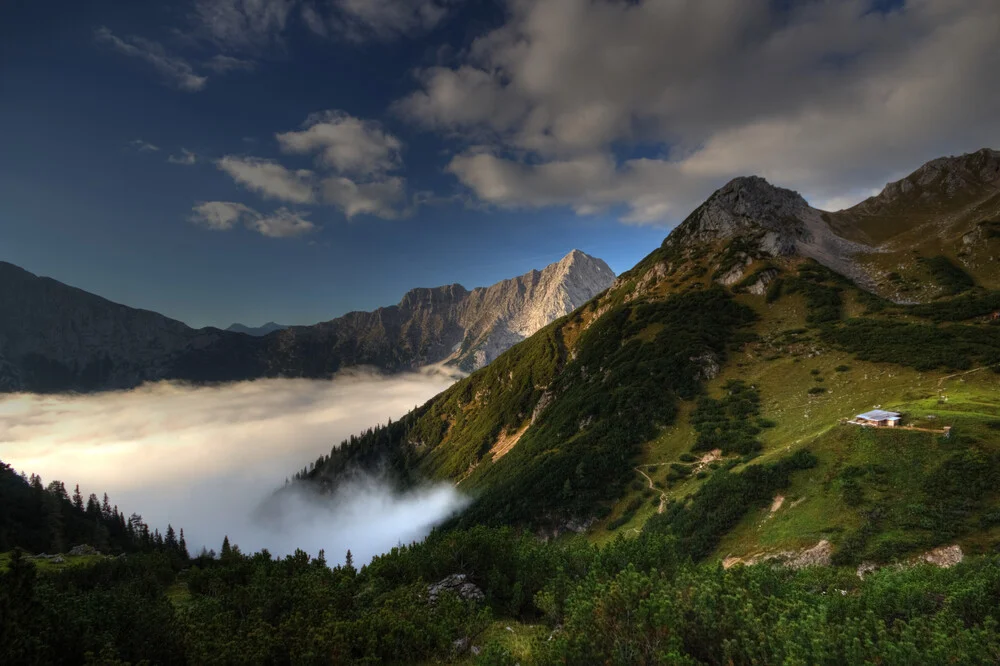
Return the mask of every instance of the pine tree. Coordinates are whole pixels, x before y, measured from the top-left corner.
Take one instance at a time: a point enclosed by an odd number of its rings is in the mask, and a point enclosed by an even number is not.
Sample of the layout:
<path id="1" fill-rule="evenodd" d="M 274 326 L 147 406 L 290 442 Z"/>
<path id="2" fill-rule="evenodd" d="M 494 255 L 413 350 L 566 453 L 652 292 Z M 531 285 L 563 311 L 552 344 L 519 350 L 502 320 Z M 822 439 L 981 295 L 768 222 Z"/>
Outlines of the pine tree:
<path id="1" fill-rule="evenodd" d="M 354 572 L 353 556 L 349 548 L 346 553 L 345 562 L 344 568 Z"/>
<path id="2" fill-rule="evenodd" d="M 180 530 L 180 536 L 178 544 L 178 550 L 181 555 L 185 560 L 189 559 L 189 555 L 186 542 L 184 535 L 184 531 L 182 527 Z"/>
<path id="3" fill-rule="evenodd" d="M 112 509 L 110 503 L 108 494 L 104 492 L 103 499 L 101 508 L 102 514 L 105 519 L 110 519 L 112 515 Z"/>
<path id="4" fill-rule="evenodd" d="M 223 542 L 220 555 L 220 559 L 227 560 L 231 557 L 232 551 L 230 543 L 227 535 L 226 535 Z"/>
<path id="5" fill-rule="evenodd" d="M 86 507 L 86 514 L 92 518 L 101 516 L 100 504 L 97 497 L 93 492 L 89 496 Z"/>
<path id="6" fill-rule="evenodd" d="M 164 544 L 167 549 L 172 551 L 176 551 L 178 547 L 178 543 L 177 539 L 176 534 L 171 524 L 168 524 L 168 526 L 165 539 Z"/>
<path id="7" fill-rule="evenodd" d="M 79 484 L 76 484 L 75 489 L 72 500 L 74 506 L 77 510 L 82 512 L 84 509 L 84 505 L 82 496 Z"/>

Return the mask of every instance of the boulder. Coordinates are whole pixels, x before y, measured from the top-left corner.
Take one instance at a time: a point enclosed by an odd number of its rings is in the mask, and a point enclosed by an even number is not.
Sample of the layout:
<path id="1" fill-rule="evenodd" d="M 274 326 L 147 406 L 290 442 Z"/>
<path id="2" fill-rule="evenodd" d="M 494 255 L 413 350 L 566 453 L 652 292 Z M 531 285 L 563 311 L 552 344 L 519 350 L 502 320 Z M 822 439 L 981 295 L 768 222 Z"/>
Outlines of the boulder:
<path id="1" fill-rule="evenodd" d="M 445 592 L 452 592 L 464 600 L 480 602 L 485 599 L 484 593 L 474 584 L 470 582 L 465 574 L 452 574 L 434 584 L 428 585 L 428 598 L 431 603 L 436 603 L 439 595 Z"/>

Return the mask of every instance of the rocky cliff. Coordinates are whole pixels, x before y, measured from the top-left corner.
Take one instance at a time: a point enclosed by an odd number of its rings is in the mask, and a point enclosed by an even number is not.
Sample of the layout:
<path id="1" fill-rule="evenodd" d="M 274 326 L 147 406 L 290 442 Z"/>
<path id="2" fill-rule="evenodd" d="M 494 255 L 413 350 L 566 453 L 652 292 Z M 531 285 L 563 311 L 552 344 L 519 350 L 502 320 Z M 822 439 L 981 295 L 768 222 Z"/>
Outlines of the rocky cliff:
<path id="1" fill-rule="evenodd" d="M 458 284 L 410 290 L 397 305 L 366 312 L 355 312 L 312 326 L 296 326 L 257 336 L 211 328 L 197 330 L 153 312 L 128 307 L 0 262 L 0 391 L 90 391 L 133 387 L 147 380 L 178 379 L 199 382 L 227 381 L 265 377 L 327 377 L 347 366 L 368 365 L 390 373 L 445 361 L 468 370 L 480 367 L 520 340 L 587 301 L 612 283 L 614 275 L 605 263 L 576 250 L 547 268 L 470 291 Z"/>

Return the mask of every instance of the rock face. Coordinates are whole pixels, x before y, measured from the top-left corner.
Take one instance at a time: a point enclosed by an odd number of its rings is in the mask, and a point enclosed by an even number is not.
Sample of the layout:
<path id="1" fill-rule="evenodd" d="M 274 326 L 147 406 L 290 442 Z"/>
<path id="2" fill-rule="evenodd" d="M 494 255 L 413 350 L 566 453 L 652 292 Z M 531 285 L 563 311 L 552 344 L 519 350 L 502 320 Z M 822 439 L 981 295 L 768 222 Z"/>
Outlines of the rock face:
<path id="1" fill-rule="evenodd" d="M 171 359 L 184 350 L 207 346 L 227 335 L 216 329 L 194 330 L 182 323 L 152 312 L 120 305 L 48 278 L 41 278 L 10 264 L 0 262 L 0 390 L 58 391 L 65 390 L 83 391 L 129 387 L 169 373 Z"/>
<path id="2" fill-rule="evenodd" d="M 442 593 L 450 592 L 455 594 L 464 600 L 469 601 L 481 602 L 486 598 L 481 589 L 471 582 L 465 574 L 452 574 L 434 584 L 428 585 L 428 601 L 433 604 L 437 602 L 438 598 Z"/>
<path id="3" fill-rule="evenodd" d="M 708 244 L 724 244 L 714 279 L 723 284 L 732 285 L 744 277 L 746 267 L 758 260 L 799 255 L 812 258 L 834 270 L 864 283 L 869 281 L 853 262 L 854 254 L 872 249 L 862 243 L 849 240 L 836 233 L 827 221 L 824 212 L 811 207 L 797 192 L 771 185 L 763 178 L 752 176 L 734 179 L 714 193 L 686 219 L 665 241 L 663 247 L 687 256 Z"/>
<path id="4" fill-rule="evenodd" d="M 48 392 L 131 388 L 149 380 L 176 379 L 198 382 L 230 381 L 266 377 L 328 377 L 347 366 L 368 365 L 391 373 L 446 361 L 467 370 L 476 369 L 559 316 L 565 315 L 610 285 L 615 276 L 604 262 L 575 250 L 558 263 L 494 285 L 470 291 L 458 284 L 410 290 L 397 305 L 368 312 L 354 312 L 317 325 L 290 327 L 259 336 L 208 328 L 197 330 L 153 312 L 126 307 L 47 278 L 41 278 L 10 264 L 0 263 L 0 392 L 21 391 Z"/>
<path id="5" fill-rule="evenodd" d="M 918 208 L 924 210 L 950 206 L 956 197 L 974 197 L 985 194 L 995 194 L 1000 186 L 1000 151 L 985 149 L 961 156 L 938 158 L 925 164 L 903 179 L 887 184 L 879 194 L 863 201 L 844 212 L 860 215 L 880 215 Z"/>
<path id="6" fill-rule="evenodd" d="M 578 250 L 574 250 L 561 260 L 540 271 L 533 271 L 513 279 L 503 281 L 487 288 L 473 290 L 463 304 L 459 318 L 464 334 L 458 351 L 450 360 L 466 370 L 472 370 L 484 366 L 505 350 L 526 338 L 556 319 L 571 312 L 611 285 L 616 277 L 607 264 Z"/>

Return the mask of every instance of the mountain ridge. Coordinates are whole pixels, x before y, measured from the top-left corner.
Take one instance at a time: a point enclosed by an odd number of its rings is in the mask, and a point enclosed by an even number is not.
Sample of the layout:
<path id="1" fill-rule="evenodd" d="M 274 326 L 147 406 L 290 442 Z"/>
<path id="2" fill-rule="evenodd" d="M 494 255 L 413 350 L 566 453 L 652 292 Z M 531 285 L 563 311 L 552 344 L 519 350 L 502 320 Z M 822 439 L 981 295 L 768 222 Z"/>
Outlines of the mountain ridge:
<path id="1" fill-rule="evenodd" d="M 1000 402 L 984 390 L 1000 363 L 1000 339 L 992 313 L 1000 309 L 1000 291 L 989 291 L 990 271 L 973 268 L 947 246 L 927 246 L 928 254 L 900 250 L 925 286 L 916 305 L 880 297 L 867 257 L 893 255 L 837 232 L 827 213 L 811 207 L 801 196 L 754 176 L 728 182 L 697 208 L 657 248 L 588 303 L 557 320 L 404 417 L 340 444 L 295 477 L 324 492 L 335 489 L 343 475 L 364 471 L 389 474 L 403 487 L 428 480 L 455 483 L 475 499 L 455 525 L 514 524 L 548 537 L 565 531 L 584 532 L 595 542 L 650 529 L 672 531 L 699 557 L 738 558 L 758 552 L 822 552 L 840 563 L 883 562 L 961 540 L 962 548 L 976 548 L 988 510 L 1000 509 L 1000 499 L 980 490 L 960 520 L 943 510 L 928 509 L 925 524 L 911 529 L 919 538 L 899 541 L 895 535 L 906 522 L 907 501 L 938 502 L 931 489 L 963 464 L 962 447 L 970 447 L 990 461 L 978 468 L 985 475 L 1000 474 L 1000 444 L 995 435 Z M 907 413 L 915 428 L 882 433 L 839 424 L 875 405 Z M 939 223 L 933 212 L 916 205 L 910 226 Z M 823 502 L 795 510 L 805 492 Z M 917 458 L 899 443 L 900 438 L 928 453 Z M 890 514 L 872 524 L 881 500 Z M 788 486 L 800 494 L 782 508 Z M 944 424 L 952 428 L 949 442 L 939 443 Z M 769 514 L 781 510 L 781 521 L 766 522 Z M 781 531 L 787 519 L 796 531 Z M 906 486 L 907 493 L 886 490 Z"/>
<path id="2" fill-rule="evenodd" d="M 224 330 L 231 332 L 236 332 L 254 336 L 263 336 L 278 330 L 282 330 L 290 326 L 270 321 L 262 325 L 255 327 L 249 326 L 239 323 L 233 323 Z"/>
<path id="3" fill-rule="evenodd" d="M 0 285 L 0 351 L 0 391 L 87 391 L 127 388 L 156 379 L 176 379 L 197 382 L 231 381 L 267 377 L 329 377 L 348 365 L 369 365 L 390 373 L 444 361 L 473 370 L 524 337 L 524 322 L 508 326 L 524 310 L 533 309 L 527 329 L 568 310 L 611 283 L 614 275 L 603 261 L 589 258 L 590 262 L 576 261 L 578 270 L 543 269 L 470 292 L 460 285 L 412 289 L 395 305 L 369 312 L 356 312 L 310 326 L 293 326 L 258 337 L 211 327 L 197 329 L 150 311 L 131 308 L 7 264 Z M 565 294 L 555 282 L 580 278 L 589 288 L 557 303 Z M 579 276 L 585 270 L 599 270 L 597 282 Z M 532 289 L 543 283 L 551 289 L 536 295 Z M 476 334 L 467 341 L 467 327 Z"/>

